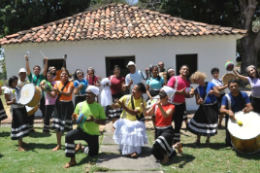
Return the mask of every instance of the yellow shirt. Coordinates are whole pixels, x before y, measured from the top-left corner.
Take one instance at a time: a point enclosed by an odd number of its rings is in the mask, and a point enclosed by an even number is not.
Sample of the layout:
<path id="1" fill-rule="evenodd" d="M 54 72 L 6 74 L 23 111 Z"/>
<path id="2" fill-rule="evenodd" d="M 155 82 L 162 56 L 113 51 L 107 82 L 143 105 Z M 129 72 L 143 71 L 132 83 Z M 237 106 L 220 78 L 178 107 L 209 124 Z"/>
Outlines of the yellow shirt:
<path id="1" fill-rule="evenodd" d="M 141 107 L 141 103 L 143 102 L 145 107 L 146 107 L 146 103 L 143 98 L 141 98 L 137 100 L 136 101 L 133 97 L 134 106 L 136 111 L 137 110 L 140 111 L 140 115 L 139 113 L 138 115 L 140 118 L 141 114 L 143 111 Z M 131 95 L 124 95 L 124 96 L 120 98 L 120 102 L 121 102 L 127 107 L 131 109 L 132 109 L 131 99 Z M 125 118 L 131 121 L 133 121 L 137 120 L 136 116 L 134 115 L 132 115 L 128 113 L 123 109 L 123 111 L 120 117 L 121 118 Z M 126 103 L 127 101 L 127 105 Z"/>

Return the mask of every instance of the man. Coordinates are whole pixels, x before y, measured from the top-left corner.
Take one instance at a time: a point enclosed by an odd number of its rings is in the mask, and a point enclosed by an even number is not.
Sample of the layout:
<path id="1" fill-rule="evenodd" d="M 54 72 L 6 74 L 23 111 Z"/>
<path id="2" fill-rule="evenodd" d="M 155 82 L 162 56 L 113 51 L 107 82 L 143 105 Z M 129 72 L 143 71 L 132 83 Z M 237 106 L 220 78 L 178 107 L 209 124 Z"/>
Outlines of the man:
<path id="1" fill-rule="evenodd" d="M 167 86 L 169 86 L 176 90 L 176 92 L 172 99 L 172 102 L 175 106 L 175 112 L 173 116 L 173 120 L 175 124 L 175 132 L 173 140 L 174 138 L 174 143 L 180 142 L 180 130 L 182 125 L 184 112 L 186 110 L 185 105 L 185 97 L 191 97 L 194 95 L 194 91 L 190 91 L 189 93 L 186 92 L 186 88 L 189 87 L 190 87 L 190 83 L 187 79 L 187 77 L 189 74 L 189 68 L 187 65 L 183 65 L 180 69 L 180 75 L 175 77 L 170 78 L 170 79 L 168 82 Z"/>
<path id="2" fill-rule="evenodd" d="M 158 64 L 159 70 L 159 72 L 166 72 L 166 69 L 164 69 L 164 63 L 163 62 L 159 62 Z"/>
<path id="3" fill-rule="evenodd" d="M 28 79 L 29 79 L 30 83 L 32 83 L 37 86 L 39 86 L 41 81 L 45 78 L 47 72 L 48 66 L 48 60 L 46 56 L 44 59 L 44 63 L 45 61 L 44 68 L 44 69 L 42 73 L 40 74 L 41 69 L 39 65 L 34 66 L 33 71 L 33 75 L 31 72 L 29 65 L 29 58 L 28 53 L 26 56 L 25 54 L 26 63 L 26 67 Z M 45 103 L 44 94 L 42 91 L 42 97 L 40 101 L 40 110 L 42 111 L 42 115 L 44 118 L 45 112 Z M 34 127 L 34 114 L 30 116 L 29 117 L 29 124 L 30 132 L 35 132 Z"/>
<path id="4" fill-rule="evenodd" d="M 233 79 L 229 81 L 228 86 L 230 93 L 227 94 L 223 97 L 221 105 L 220 113 L 226 114 L 225 118 L 226 120 L 226 137 L 225 142 L 227 146 L 232 147 L 231 143 L 231 139 L 230 134 L 227 127 L 229 118 L 233 119 L 231 120 L 235 120 L 234 116 L 236 112 L 242 111 L 246 113 L 247 113 L 254 110 L 250 102 L 250 100 L 247 94 L 244 92 L 239 91 L 238 81 Z"/>
<path id="5" fill-rule="evenodd" d="M 26 69 L 25 68 L 21 68 L 18 73 L 19 78 L 18 81 L 18 86 L 17 84 L 18 88 L 22 89 L 21 88 L 26 84 L 30 82 L 27 80 L 26 79 Z"/>
<path id="6" fill-rule="evenodd" d="M 48 71 L 50 71 L 53 76 L 53 80 L 56 76 L 56 68 L 54 66 L 50 66 L 52 67 L 49 67 Z"/>
<path id="7" fill-rule="evenodd" d="M 99 125 L 105 125 L 106 120 L 106 116 L 103 107 L 95 101 L 95 97 L 99 95 L 99 89 L 95 86 L 91 85 L 87 88 L 86 93 L 86 101 L 85 101 L 78 103 L 74 112 L 75 115 L 83 114 L 86 119 L 86 121 L 81 125 L 79 125 L 77 129 L 72 130 L 66 134 L 65 141 L 65 149 L 66 157 L 70 157 L 71 158 L 70 162 L 65 165 L 64 168 L 68 168 L 72 166 L 76 165 L 75 152 L 75 147 L 76 147 L 74 143 L 75 140 L 84 140 L 88 143 L 88 147 L 85 148 L 84 151 L 87 154 L 91 157 L 92 157 L 98 154 L 99 148 Z M 74 115 L 72 118 L 75 119 Z"/>
<path id="8" fill-rule="evenodd" d="M 224 98 L 225 92 L 224 90 L 227 88 L 227 85 L 224 86 L 222 81 L 219 77 L 219 69 L 217 68 L 213 68 L 211 71 L 212 76 L 213 78 L 211 82 L 215 84 L 215 85 L 219 91 L 220 93 L 220 97 L 217 97 L 218 105 L 218 109 L 220 109 L 222 100 L 223 96 Z M 218 127 L 221 128 L 222 128 L 222 127 L 221 123 L 224 116 L 224 114 L 220 114 L 219 117 Z"/>
<path id="9" fill-rule="evenodd" d="M 125 86 L 129 89 L 130 89 L 130 94 L 131 92 L 131 91 L 134 85 L 138 84 L 138 83 L 142 82 L 142 79 L 145 80 L 148 78 L 148 74 L 149 70 L 147 67 L 145 70 L 146 74 L 145 74 L 140 70 L 137 71 L 136 69 L 136 65 L 133 61 L 129 61 L 128 65 L 126 67 L 129 69 L 130 73 L 128 74 L 127 75 L 125 79 L 125 84 L 126 82 Z"/>

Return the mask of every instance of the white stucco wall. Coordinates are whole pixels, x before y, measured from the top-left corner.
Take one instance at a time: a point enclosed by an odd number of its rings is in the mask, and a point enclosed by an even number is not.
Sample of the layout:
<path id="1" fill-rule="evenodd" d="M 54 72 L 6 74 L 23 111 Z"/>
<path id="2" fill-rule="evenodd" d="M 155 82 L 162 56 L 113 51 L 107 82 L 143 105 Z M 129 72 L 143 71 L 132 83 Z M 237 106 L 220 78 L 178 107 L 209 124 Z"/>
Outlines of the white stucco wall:
<path id="1" fill-rule="evenodd" d="M 62 58 L 64 54 L 68 54 L 67 63 L 67 67 L 70 72 L 74 72 L 77 68 L 86 70 L 90 66 L 96 70 L 96 75 L 101 75 L 103 78 L 106 74 L 106 70 L 105 57 L 126 56 L 135 56 L 137 67 L 137 69 L 144 69 L 151 64 L 156 64 L 160 61 L 164 62 L 166 68 L 171 67 L 176 68 L 176 55 L 183 54 L 198 54 L 198 69 L 208 75 L 207 80 L 211 80 L 211 76 L 210 72 L 211 68 L 216 67 L 220 68 L 220 76 L 222 76 L 226 73 L 224 65 L 228 59 L 235 62 L 236 54 L 236 36 L 203 36 L 199 37 L 163 37 L 153 38 L 131 39 L 109 40 L 86 40 L 71 42 L 59 42 L 35 43 L 26 43 L 20 44 L 4 45 L 7 65 L 7 76 L 17 75 L 18 70 L 22 67 L 25 67 L 25 61 L 24 56 L 26 51 L 30 51 L 30 66 L 39 65 L 43 68 L 43 58 L 39 51 L 40 50 L 50 59 Z M 193 98 L 191 99 L 187 99 L 187 110 L 195 110 L 197 107 Z"/>

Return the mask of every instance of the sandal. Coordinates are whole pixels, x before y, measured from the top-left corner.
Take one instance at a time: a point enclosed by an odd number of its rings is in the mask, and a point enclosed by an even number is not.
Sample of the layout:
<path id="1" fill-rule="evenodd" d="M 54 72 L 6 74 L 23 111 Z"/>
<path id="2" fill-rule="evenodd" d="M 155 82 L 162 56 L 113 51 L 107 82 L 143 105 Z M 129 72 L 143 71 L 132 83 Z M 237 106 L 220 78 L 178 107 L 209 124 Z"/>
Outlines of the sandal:
<path id="1" fill-rule="evenodd" d="M 209 147 L 210 145 L 210 141 L 208 140 L 206 140 L 206 146 Z"/>
<path id="2" fill-rule="evenodd" d="M 178 142 L 177 147 L 178 154 L 182 155 L 183 154 L 182 145 L 183 144 L 179 143 Z"/>
<path id="3" fill-rule="evenodd" d="M 75 148 L 75 152 L 76 152 L 82 149 L 82 144 L 80 143 L 78 143 Z"/>
<path id="4" fill-rule="evenodd" d="M 74 166 L 78 163 L 74 162 L 68 162 L 70 163 L 66 163 L 65 166 L 62 167 L 66 169 Z"/>

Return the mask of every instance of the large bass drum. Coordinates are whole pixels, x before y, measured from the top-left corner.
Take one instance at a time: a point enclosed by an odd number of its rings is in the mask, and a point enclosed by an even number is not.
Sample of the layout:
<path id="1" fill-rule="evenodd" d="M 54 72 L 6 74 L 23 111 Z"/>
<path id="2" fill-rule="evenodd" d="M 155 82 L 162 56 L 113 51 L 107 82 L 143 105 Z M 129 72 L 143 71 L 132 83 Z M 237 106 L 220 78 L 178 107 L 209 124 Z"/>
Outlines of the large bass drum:
<path id="1" fill-rule="evenodd" d="M 243 123 L 242 126 L 241 126 L 233 120 L 229 119 L 228 124 L 228 129 L 230 133 L 232 144 L 235 150 L 241 153 L 246 154 L 253 154 L 259 151 L 260 151 L 260 115 L 254 112 L 245 113 L 243 112 L 239 112 L 235 114 L 235 118 Z"/>
<path id="2" fill-rule="evenodd" d="M 23 86 L 21 90 L 21 95 L 19 101 L 22 105 L 27 105 L 25 106 L 33 107 L 37 105 L 41 99 L 42 95 L 42 91 L 40 87 L 36 86 L 35 86 L 32 84 L 27 84 Z"/>

